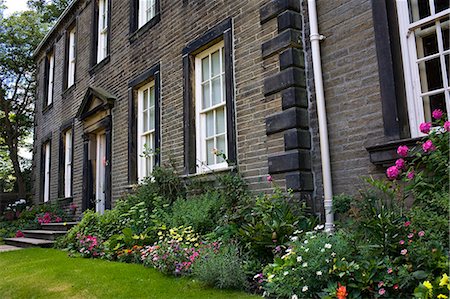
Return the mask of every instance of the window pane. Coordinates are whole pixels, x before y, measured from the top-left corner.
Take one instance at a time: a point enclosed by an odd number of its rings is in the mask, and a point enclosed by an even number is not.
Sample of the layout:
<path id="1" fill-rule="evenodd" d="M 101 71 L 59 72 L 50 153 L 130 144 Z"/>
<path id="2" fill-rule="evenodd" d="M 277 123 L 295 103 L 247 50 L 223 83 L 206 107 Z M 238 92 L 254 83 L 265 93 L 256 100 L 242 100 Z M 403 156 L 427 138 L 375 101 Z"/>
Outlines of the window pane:
<path id="1" fill-rule="evenodd" d="M 153 106 L 151 109 L 150 107 L 149 114 L 149 130 L 153 130 L 155 127 L 155 109 Z"/>
<path id="2" fill-rule="evenodd" d="M 430 16 L 431 12 L 430 10 L 429 1 L 427 0 L 409 0 L 408 3 L 409 4 L 410 18 L 411 22 L 414 22 L 424 18 L 428 16 Z"/>
<path id="3" fill-rule="evenodd" d="M 225 72 L 225 52 L 223 47 L 222 50 L 222 72 Z"/>
<path id="4" fill-rule="evenodd" d="M 148 114 L 148 110 L 143 112 L 143 132 L 145 132 L 149 130 L 148 123 L 149 123 Z"/>
<path id="5" fill-rule="evenodd" d="M 221 81 L 221 77 L 218 77 L 212 80 L 212 104 L 213 106 L 222 102 L 222 98 Z"/>
<path id="6" fill-rule="evenodd" d="M 212 67 L 212 72 L 211 77 L 215 76 L 219 74 L 220 74 L 221 70 L 220 69 L 220 53 L 218 49 L 216 52 L 215 52 L 211 55 Z"/>
<path id="7" fill-rule="evenodd" d="M 447 74 L 447 80 L 449 87 L 450 85 L 450 55 L 445 55 L 445 59 Z"/>
<path id="8" fill-rule="evenodd" d="M 146 110 L 148 109 L 148 89 L 145 89 L 143 93 L 143 109 Z"/>
<path id="9" fill-rule="evenodd" d="M 208 80 L 210 76 L 209 75 L 209 58 L 208 56 L 202 59 L 202 82 Z"/>
<path id="10" fill-rule="evenodd" d="M 447 18 L 441 21 L 442 36 L 443 38 L 444 51 L 449 49 L 449 40 L 450 36 L 449 27 L 450 23 L 449 18 Z"/>
<path id="11" fill-rule="evenodd" d="M 203 84 L 202 85 L 202 103 L 203 109 L 210 107 L 210 85 L 209 81 Z"/>
<path id="12" fill-rule="evenodd" d="M 151 87 L 150 90 L 149 99 L 150 105 L 149 103 L 150 108 L 151 106 L 155 106 L 155 92 L 154 87 Z"/>
<path id="13" fill-rule="evenodd" d="M 227 153 L 226 148 L 225 139 L 225 135 L 220 135 L 222 136 L 217 137 L 217 149 L 221 152 L 226 154 Z M 220 163 L 226 161 L 221 157 L 217 157 L 217 163 Z"/>
<path id="14" fill-rule="evenodd" d="M 214 111 L 209 111 L 211 112 L 206 113 L 206 137 L 209 137 L 214 135 Z"/>
<path id="15" fill-rule="evenodd" d="M 437 39 L 436 32 L 436 25 L 426 27 L 422 27 L 416 30 L 415 31 L 417 50 L 417 54 L 418 58 L 420 58 L 434 54 L 439 52 Z"/>
<path id="16" fill-rule="evenodd" d="M 437 13 L 449 8 L 450 4 L 449 0 L 434 0 L 435 12 Z"/>
<path id="17" fill-rule="evenodd" d="M 225 132 L 225 118 L 224 107 L 223 107 L 216 109 L 216 134 L 220 134 Z"/>
<path id="18" fill-rule="evenodd" d="M 215 156 L 212 152 L 214 148 L 214 139 L 211 139 L 206 141 L 207 160 L 207 165 L 211 165 L 215 164 Z"/>
<path id="19" fill-rule="evenodd" d="M 442 76 L 440 64 L 440 59 L 438 56 L 437 58 L 422 62 L 419 63 L 419 67 L 420 79 L 423 93 L 426 92 L 441 88 L 443 87 Z"/>
<path id="20" fill-rule="evenodd" d="M 444 92 L 439 94 L 430 96 L 423 97 L 424 112 L 425 116 L 425 121 L 429 122 L 432 121 L 432 112 L 436 109 L 440 109 L 444 112 L 446 113 L 446 108 Z"/>

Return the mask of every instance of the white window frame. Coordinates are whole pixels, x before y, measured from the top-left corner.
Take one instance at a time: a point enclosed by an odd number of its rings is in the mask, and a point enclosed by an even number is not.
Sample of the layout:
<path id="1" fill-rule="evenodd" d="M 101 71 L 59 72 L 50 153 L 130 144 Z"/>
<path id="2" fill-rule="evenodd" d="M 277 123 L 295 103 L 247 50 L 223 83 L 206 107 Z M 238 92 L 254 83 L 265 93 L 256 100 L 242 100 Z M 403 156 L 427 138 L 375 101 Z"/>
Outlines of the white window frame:
<path id="1" fill-rule="evenodd" d="M 76 54 L 76 29 L 74 26 L 69 32 L 69 41 L 68 45 L 69 49 L 68 54 L 68 61 L 67 80 L 67 88 L 71 87 L 75 82 L 75 74 Z"/>
<path id="2" fill-rule="evenodd" d="M 43 196 L 43 201 L 47 203 L 50 199 L 50 167 L 51 147 L 50 142 L 48 142 L 44 144 L 44 152 L 43 150 L 44 158 L 44 169 Z"/>
<path id="3" fill-rule="evenodd" d="M 156 119 L 158 111 L 156 109 L 156 101 L 158 100 L 156 97 L 156 89 L 155 82 L 154 80 L 138 89 L 138 115 L 137 119 L 138 125 L 137 137 L 138 155 L 138 179 L 141 181 L 150 176 L 155 166 L 155 154 L 156 156 L 154 145 L 156 145 Z M 144 95 L 145 91 L 148 91 L 149 99 L 152 92 L 153 92 L 154 101 L 154 105 L 150 107 L 150 101 L 148 102 L 147 109 L 144 110 Z M 151 157 L 144 157 L 144 145 L 147 144 L 148 149 L 152 151 Z M 147 113 L 148 127 L 150 129 L 144 132 L 144 113 Z M 153 128 L 151 128 L 150 109 L 154 110 Z M 150 137 L 150 145 L 143 141 Z"/>
<path id="4" fill-rule="evenodd" d="M 421 81 L 418 63 L 424 59 L 418 59 L 417 54 L 414 30 L 424 25 L 433 23 L 444 18 L 450 14 L 450 8 L 435 14 L 434 0 L 429 0 L 430 9 L 431 15 L 416 22 L 411 22 L 407 0 L 396 0 L 399 23 L 400 42 L 401 44 L 407 102 L 410 127 L 411 137 L 419 137 L 425 135 L 419 131 L 419 124 L 425 122 L 425 116 L 422 97 L 436 94 L 444 92 L 447 112 L 450 112 L 450 104 L 448 78 L 446 67 L 442 67 L 443 84 L 443 88 L 427 92 L 422 93 Z M 432 56 L 440 57 L 441 65 L 445 66 L 445 55 L 449 55 L 450 50 L 444 51 L 443 47 L 441 30 L 437 30 L 438 49 L 439 53 Z"/>
<path id="5" fill-rule="evenodd" d="M 54 56 L 55 58 L 53 50 L 51 53 L 49 53 L 47 57 L 49 65 L 48 71 L 47 94 L 47 101 L 46 106 L 50 106 L 53 102 L 53 97 L 54 77 L 54 61 L 55 63 Z"/>
<path id="6" fill-rule="evenodd" d="M 225 87 L 225 73 L 223 57 L 224 57 L 224 40 L 223 40 L 195 56 L 195 93 L 196 127 L 196 147 L 197 173 L 203 173 L 228 168 L 228 163 L 225 161 L 214 164 L 207 165 L 207 154 L 208 156 L 206 141 L 206 113 L 223 107 L 224 111 L 225 147 L 223 154 L 228 155 L 228 143 L 227 116 Z M 217 51 L 219 49 L 220 65 L 221 70 L 218 76 L 222 76 L 221 83 L 221 89 L 222 101 L 218 104 L 210 106 L 206 109 L 202 109 L 203 96 L 202 93 L 202 59 L 209 56 Z M 211 74 L 211 63 L 209 63 L 209 74 Z M 210 86 L 210 99 L 212 96 L 212 89 Z M 216 156 L 215 158 L 216 162 L 220 158 Z M 211 76 L 208 81 L 212 80 Z"/>
<path id="7" fill-rule="evenodd" d="M 106 58 L 108 50 L 108 25 L 109 27 L 108 20 L 108 0 L 99 0 L 98 25 L 98 32 L 97 55 L 97 63 L 101 62 L 102 60 Z"/>
<path id="8" fill-rule="evenodd" d="M 64 133 L 64 147 L 65 151 L 64 164 L 64 194 L 65 198 L 72 197 L 72 163 L 73 157 L 72 153 L 73 143 L 73 132 L 71 128 Z"/>
<path id="9" fill-rule="evenodd" d="M 139 10 L 138 24 L 138 28 L 140 28 L 143 26 L 154 17 L 155 17 L 156 13 L 156 0 L 138 0 L 139 2 L 138 10 Z"/>

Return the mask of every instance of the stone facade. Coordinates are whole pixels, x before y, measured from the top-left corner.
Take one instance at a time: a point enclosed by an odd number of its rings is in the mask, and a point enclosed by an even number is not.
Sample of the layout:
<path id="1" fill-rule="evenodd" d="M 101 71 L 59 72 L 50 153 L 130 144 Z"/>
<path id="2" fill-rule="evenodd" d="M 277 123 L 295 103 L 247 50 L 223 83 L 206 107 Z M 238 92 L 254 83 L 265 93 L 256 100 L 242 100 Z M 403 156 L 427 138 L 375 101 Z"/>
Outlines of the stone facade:
<path id="1" fill-rule="evenodd" d="M 322 213 L 322 181 L 320 149 L 309 36 L 307 0 L 271 0 L 161 1 L 158 20 L 136 32 L 130 32 L 133 11 L 129 1 L 111 1 L 110 52 L 106 62 L 92 67 L 91 42 L 94 0 L 80 0 L 75 2 L 37 51 L 35 57 L 39 66 L 38 83 L 38 100 L 36 104 L 34 160 L 35 177 L 34 184 L 36 202 L 41 200 L 42 143 L 51 139 L 51 163 L 50 196 L 53 200 L 61 196 L 59 177 L 60 136 L 63 125 L 73 123 L 74 136 L 73 165 L 73 196 L 75 203 L 82 206 L 84 155 L 83 124 L 76 115 L 89 87 L 100 87 L 115 96 L 114 107 L 110 110 L 111 120 L 111 193 L 112 203 L 124 194 L 134 181 L 132 158 L 130 154 L 130 111 L 134 92 L 132 82 L 156 66 L 160 82 L 160 153 L 162 165 L 172 163 L 179 174 L 186 174 L 186 101 L 186 65 L 182 57 L 186 47 L 212 35 L 219 24 L 231 22 L 229 43 L 232 54 L 233 85 L 236 143 L 236 164 L 253 191 L 270 191 L 271 185 L 265 180 L 270 173 L 279 186 L 293 189 L 300 200 L 306 200 L 316 213 Z M 386 133 L 389 125 L 383 112 L 383 88 L 380 84 L 380 55 L 377 51 L 376 32 L 374 26 L 374 2 L 369 0 L 318 0 L 317 7 L 320 33 L 326 37 L 321 44 L 321 49 L 334 193 L 355 193 L 362 184 L 359 177 L 370 174 L 379 175 L 383 173 L 383 168 L 374 164 L 366 148 L 395 138 Z M 63 91 L 65 41 L 65 30 L 74 21 L 77 29 L 75 86 Z M 45 76 L 45 52 L 53 46 L 55 54 L 54 104 L 43 111 Z"/>

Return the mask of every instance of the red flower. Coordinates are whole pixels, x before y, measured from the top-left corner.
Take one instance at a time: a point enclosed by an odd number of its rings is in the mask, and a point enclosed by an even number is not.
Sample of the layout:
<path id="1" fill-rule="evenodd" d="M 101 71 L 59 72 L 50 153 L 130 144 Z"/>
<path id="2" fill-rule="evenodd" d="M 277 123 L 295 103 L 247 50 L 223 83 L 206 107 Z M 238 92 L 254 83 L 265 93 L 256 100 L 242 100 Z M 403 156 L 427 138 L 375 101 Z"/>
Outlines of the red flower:
<path id="1" fill-rule="evenodd" d="M 346 288 L 346 286 L 342 286 L 339 282 L 338 284 L 338 288 L 336 292 L 336 295 L 337 299 L 346 299 L 348 295 Z"/>
<path id="2" fill-rule="evenodd" d="M 25 236 L 22 231 L 18 230 L 16 233 L 15 237 L 17 238 L 21 238 L 25 237 Z"/>

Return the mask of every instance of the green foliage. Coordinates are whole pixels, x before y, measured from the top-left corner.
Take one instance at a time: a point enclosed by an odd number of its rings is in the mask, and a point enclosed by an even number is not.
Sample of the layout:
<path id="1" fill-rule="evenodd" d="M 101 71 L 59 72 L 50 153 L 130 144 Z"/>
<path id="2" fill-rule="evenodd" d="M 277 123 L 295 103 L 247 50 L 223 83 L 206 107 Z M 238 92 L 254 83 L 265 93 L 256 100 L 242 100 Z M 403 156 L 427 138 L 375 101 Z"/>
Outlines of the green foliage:
<path id="1" fill-rule="evenodd" d="M 295 295 L 301 298 L 312 298 L 314 294 L 325 288 L 329 281 L 345 283 L 355 282 L 355 273 L 360 269 L 360 265 L 352 260 L 352 256 L 354 252 L 354 247 L 351 240 L 346 233 L 337 233 L 333 235 L 329 235 L 323 232 L 311 231 L 300 237 L 294 236 L 292 241 L 286 250 L 276 257 L 273 264 L 269 264 L 264 270 L 264 275 L 265 279 L 264 288 L 270 295 L 275 296 L 289 297 Z"/>
<path id="2" fill-rule="evenodd" d="M 251 198 L 238 209 L 238 213 L 232 221 L 238 226 L 238 237 L 243 244 L 245 249 L 254 256 L 263 260 L 272 258 L 272 250 L 275 246 L 283 244 L 287 242 L 290 235 L 297 230 L 306 230 L 312 227 L 314 221 L 304 213 L 305 205 L 297 205 L 289 203 L 290 195 L 277 188 L 273 194 L 260 196 L 255 198 Z"/>
<path id="3" fill-rule="evenodd" d="M 246 276 L 243 267 L 244 260 L 240 255 L 240 249 L 234 245 L 224 245 L 217 251 L 210 249 L 202 253 L 202 256 L 194 263 L 193 270 L 193 274 L 195 277 L 211 286 L 221 289 L 244 289 L 246 286 Z"/>
<path id="4" fill-rule="evenodd" d="M 209 192 L 205 194 L 196 196 L 186 199 L 181 198 L 174 202 L 172 207 L 172 211 L 167 222 L 169 222 L 171 226 L 178 226 L 183 225 L 188 226 L 192 226 L 195 231 L 201 233 L 207 233 L 212 231 L 217 225 L 221 216 L 222 216 L 220 212 L 223 206 L 223 199 L 219 192 Z"/>

